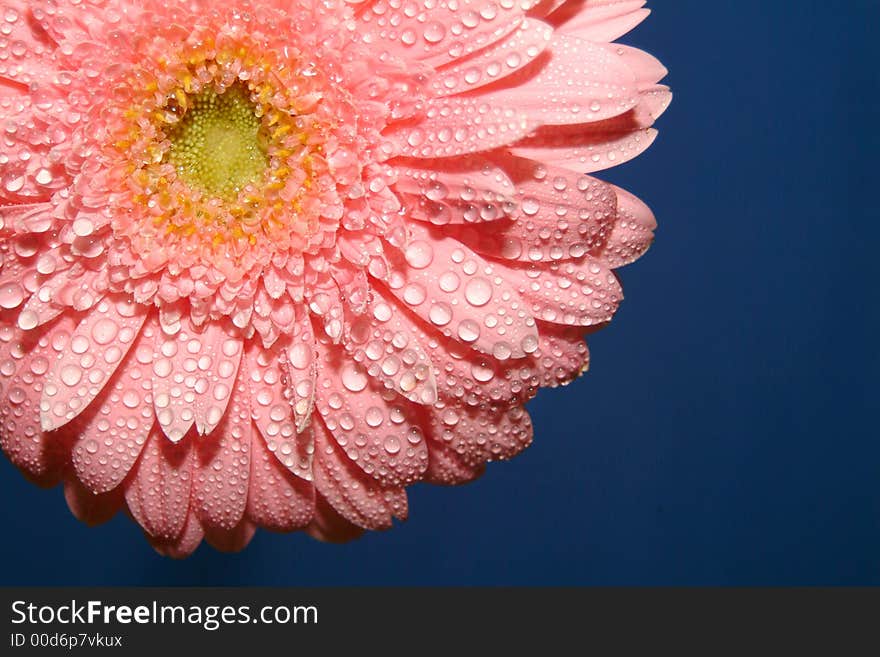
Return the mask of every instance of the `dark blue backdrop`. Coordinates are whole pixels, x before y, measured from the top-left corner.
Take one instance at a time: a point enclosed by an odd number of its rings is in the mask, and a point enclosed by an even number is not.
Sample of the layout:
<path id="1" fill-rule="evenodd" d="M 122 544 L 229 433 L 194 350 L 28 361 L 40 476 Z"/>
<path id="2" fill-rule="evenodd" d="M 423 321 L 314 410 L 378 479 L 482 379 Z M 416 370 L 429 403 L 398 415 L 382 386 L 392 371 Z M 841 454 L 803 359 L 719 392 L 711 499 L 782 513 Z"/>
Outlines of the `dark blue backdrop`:
<path id="1" fill-rule="evenodd" d="M 122 516 L 100 528 L 88 529 L 70 517 L 59 489 L 46 492 L 29 485 L 4 458 L 0 467 L 2 584 L 282 584 L 286 585 L 405 584 L 880 584 L 880 444 L 877 427 L 880 322 L 878 318 L 877 103 L 880 97 L 876 51 L 869 45 L 869 30 L 879 19 L 874 0 L 788 2 L 678 0 L 654 4 L 655 14 L 626 40 L 657 54 L 669 68 L 676 98 L 660 125 L 661 136 L 647 155 L 604 176 L 635 191 L 652 205 L 661 224 L 656 245 L 644 259 L 621 273 L 628 298 L 610 329 L 592 337 L 593 371 L 566 389 L 544 392 L 530 405 L 537 431 L 536 443 L 515 461 L 491 467 L 483 480 L 455 490 L 420 486 L 411 490 L 411 521 L 345 546 L 324 545 L 301 535 L 258 534 L 250 548 L 240 555 L 222 555 L 205 546 L 185 563 L 156 557 L 132 522 Z"/>

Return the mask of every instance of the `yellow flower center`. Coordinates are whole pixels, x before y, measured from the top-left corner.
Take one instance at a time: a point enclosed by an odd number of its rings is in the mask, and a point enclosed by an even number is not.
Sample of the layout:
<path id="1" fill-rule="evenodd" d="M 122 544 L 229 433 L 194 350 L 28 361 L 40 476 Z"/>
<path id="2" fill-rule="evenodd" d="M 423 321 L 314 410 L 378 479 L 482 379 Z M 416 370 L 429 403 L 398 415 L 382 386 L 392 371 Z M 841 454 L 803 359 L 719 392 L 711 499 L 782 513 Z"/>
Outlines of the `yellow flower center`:
<path id="1" fill-rule="evenodd" d="M 256 106 L 250 100 L 247 88 L 239 83 L 219 94 L 212 88 L 182 99 L 187 107 L 184 116 L 167 132 L 171 146 L 166 157 L 175 167 L 181 179 L 213 196 L 228 200 L 235 199 L 244 187 L 261 179 L 269 163 L 266 148 L 266 142 L 261 129 L 263 122 L 257 115 Z M 179 112 L 182 108 L 176 106 L 175 111 Z"/>
<path id="2" fill-rule="evenodd" d="M 122 90 L 106 152 L 120 187 L 120 211 L 112 225 L 117 238 L 129 241 L 134 252 L 152 255 L 158 263 L 166 259 L 175 272 L 209 264 L 234 284 L 279 253 L 301 253 L 322 239 L 321 224 L 331 218 L 321 214 L 322 204 L 327 202 L 329 184 L 316 189 L 316 180 L 326 180 L 330 174 L 323 154 L 326 126 L 314 114 L 322 95 L 311 90 L 311 77 L 297 74 L 294 68 L 269 59 L 252 61 L 249 54 L 260 49 L 243 44 L 239 49 L 200 53 L 182 52 L 152 69 L 130 76 Z M 233 82 L 229 82 L 232 70 L 240 71 Z"/>

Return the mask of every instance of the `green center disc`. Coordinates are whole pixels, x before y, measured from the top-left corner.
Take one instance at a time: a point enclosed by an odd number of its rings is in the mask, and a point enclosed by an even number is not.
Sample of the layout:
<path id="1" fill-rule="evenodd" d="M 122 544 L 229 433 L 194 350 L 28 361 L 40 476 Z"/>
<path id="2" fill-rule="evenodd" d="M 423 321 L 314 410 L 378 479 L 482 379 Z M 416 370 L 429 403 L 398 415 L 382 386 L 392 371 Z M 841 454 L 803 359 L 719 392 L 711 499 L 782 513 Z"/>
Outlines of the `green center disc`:
<path id="1" fill-rule="evenodd" d="M 261 122 L 243 85 L 234 85 L 220 95 L 213 90 L 207 90 L 188 98 L 189 107 L 180 121 L 168 133 L 171 146 L 168 157 L 182 179 L 212 195 L 229 200 L 235 198 L 244 187 L 260 178 L 269 163 L 260 134 Z"/>

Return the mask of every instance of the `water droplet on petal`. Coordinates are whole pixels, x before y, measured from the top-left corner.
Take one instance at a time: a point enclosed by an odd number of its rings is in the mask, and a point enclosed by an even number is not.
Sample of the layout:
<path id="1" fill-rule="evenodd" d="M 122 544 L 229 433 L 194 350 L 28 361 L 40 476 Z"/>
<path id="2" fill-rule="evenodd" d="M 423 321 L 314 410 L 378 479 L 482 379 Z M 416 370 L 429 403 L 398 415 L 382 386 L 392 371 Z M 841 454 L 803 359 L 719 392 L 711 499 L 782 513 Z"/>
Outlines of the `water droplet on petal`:
<path id="1" fill-rule="evenodd" d="M 24 292 L 21 286 L 16 282 L 11 282 L 0 287 L 0 307 L 7 309 L 12 309 L 18 307 L 24 299 Z"/>
<path id="2" fill-rule="evenodd" d="M 450 322 L 452 317 L 452 312 L 449 306 L 442 302 L 435 302 L 432 306 L 429 312 L 429 317 L 431 322 L 438 326 L 444 326 Z"/>
<path id="3" fill-rule="evenodd" d="M 110 343 L 117 337 L 118 331 L 118 327 L 116 323 L 108 318 L 97 321 L 92 329 L 92 336 L 96 343 L 100 345 L 105 345 Z"/>
<path id="4" fill-rule="evenodd" d="M 67 365 L 61 369 L 60 377 L 64 384 L 68 386 L 74 386 L 78 384 L 82 377 L 82 369 L 74 365 Z"/>
<path id="5" fill-rule="evenodd" d="M 536 215 L 540 209 L 540 204 L 535 198 L 531 197 L 527 197 L 523 199 L 521 206 L 522 211 L 527 215 L 532 216 Z"/>
<path id="6" fill-rule="evenodd" d="M 401 446 L 399 441 L 396 437 L 392 436 L 388 436 L 384 442 L 384 447 L 386 451 L 390 454 L 397 454 L 400 450 Z"/>
<path id="7" fill-rule="evenodd" d="M 444 26 L 438 22 L 431 22 L 424 28 L 423 37 L 428 43 L 438 43 L 445 37 L 446 31 Z"/>
<path id="8" fill-rule="evenodd" d="M 471 305 L 479 307 L 486 305 L 492 297 L 492 288 L 490 282 L 484 278 L 480 277 L 475 277 L 469 281 L 465 289 L 465 296 L 467 300 Z"/>
<path id="9" fill-rule="evenodd" d="M 360 392 L 366 388 L 368 381 L 367 377 L 358 369 L 352 364 L 347 364 L 343 369 L 341 373 L 341 380 L 346 389 L 352 392 Z"/>
<path id="10" fill-rule="evenodd" d="M 416 269 L 423 269 L 429 266 L 433 259 L 433 250 L 430 244 L 420 240 L 412 242 L 406 250 L 405 257 L 410 266 Z"/>

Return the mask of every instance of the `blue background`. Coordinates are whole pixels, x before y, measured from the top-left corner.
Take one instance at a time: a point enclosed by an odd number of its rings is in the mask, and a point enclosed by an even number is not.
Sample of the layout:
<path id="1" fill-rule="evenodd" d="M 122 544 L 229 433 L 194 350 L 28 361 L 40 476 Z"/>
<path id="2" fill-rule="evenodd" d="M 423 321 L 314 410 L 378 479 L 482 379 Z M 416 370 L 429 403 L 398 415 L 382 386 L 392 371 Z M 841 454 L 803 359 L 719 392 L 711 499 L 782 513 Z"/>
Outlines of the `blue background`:
<path id="1" fill-rule="evenodd" d="M 654 148 L 636 161 L 602 175 L 645 198 L 661 221 L 656 245 L 642 261 L 621 272 L 628 298 L 611 328 L 590 338 L 594 366 L 588 375 L 566 389 L 542 392 L 530 407 L 537 430 L 535 445 L 512 462 L 496 465 L 477 483 L 456 489 L 417 486 L 410 491 L 412 518 L 400 527 L 342 546 L 324 545 L 301 535 L 259 534 L 245 553 L 225 556 L 205 546 L 184 563 L 155 556 L 134 524 L 122 516 L 91 530 L 69 516 L 60 489 L 41 491 L 25 481 L 4 458 L 0 466 L 3 539 L 0 543 L 0 584 L 243 584 L 326 585 L 490 584 L 625 585 L 880 584 L 880 441 L 878 437 L 878 194 L 878 55 L 869 44 L 869 28 L 880 23 L 875 1 L 795 2 L 677 0 L 655 4 L 653 16 L 623 40 L 655 53 L 668 67 L 676 96 Z"/>

